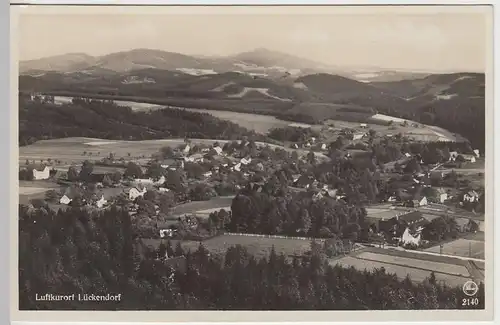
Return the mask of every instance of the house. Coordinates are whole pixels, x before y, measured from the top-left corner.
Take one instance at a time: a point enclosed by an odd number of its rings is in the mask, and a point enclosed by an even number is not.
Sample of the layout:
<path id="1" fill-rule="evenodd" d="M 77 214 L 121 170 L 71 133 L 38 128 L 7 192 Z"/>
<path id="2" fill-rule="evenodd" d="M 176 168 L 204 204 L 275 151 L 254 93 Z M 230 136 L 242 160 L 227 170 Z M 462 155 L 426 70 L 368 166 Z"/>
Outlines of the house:
<path id="1" fill-rule="evenodd" d="M 161 187 L 158 189 L 160 193 L 165 193 L 170 191 L 170 189 L 163 187 Z"/>
<path id="2" fill-rule="evenodd" d="M 447 199 L 448 201 L 448 195 L 445 189 L 442 188 L 438 188 L 436 192 L 437 192 L 437 201 L 440 203 L 444 203 Z"/>
<path id="3" fill-rule="evenodd" d="M 42 167 L 34 167 L 32 170 L 33 176 L 33 180 L 44 180 L 49 178 L 50 176 L 50 168 L 47 166 Z"/>
<path id="4" fill-rule="evenodd" d="M 353 140 L 358 140 L 362 139 L 365 135 L 365 133 L 357 133 L 353 135 Z"/>
<path id="5" fill-rule="evenodd" d="M 219 146 L 214 147 L 213 149 L 216 153 L 218 155 L 222 155 L 223 151 L 223 149 Z"/>
<path id="6" fill-rule="evenodd" d="M 298 149 L 299 148 L 298 144 L 294 143 L 294 145 L 293 143 L 291 147 L 294 149 Z"/>
<path id="7" fill-rule="evenodd" d="M 420 232 L 423 228 L 429 221 L 423 217 L 422 213 L 418 211 L 406 211 L 387 220 L 379 220 L 379 227 L 380 231 L 392 236 L 401 238 L 406 229 L 408 228 L 412 229 L 417 232 Z"/>
<path id="8" fill-rule="evenodd" d="M 366 128 L 367 126 L 367 124 L 365 123 L 361 123 L 360 126 L 362 128 Z"/>
<path id="9" fill-rule="evenodd" d="M 424 206 L 428 204 L 427 198 L 425 196 L 423 197 L 418 197 L 415 199 L 411 200 L 410 207 L 415 207 Z"/>
<path id="10" fill-rule="evenodd" d="M 474 202 L 478 202 L 479 198 L 479 194 L 476 191 L 472 190 L 470 191 L 469 191 L 463 195 L 463 202 L 468 202 L 472 203 Z"/>
<path id="11" fill-rule="evenodd" d="M 459 154 L 457 153 L 459 152 L 453 151 L 451 153 L 450 151 L 450 156 L 449 161 L 455 161 Z"/>
<path id="12" fill-rule="evenodd" d="M 159 231 L 160 235 L 160 238 L 171 237 L 173 237 L 174 233 L 174 230 L 176 229 L 169 228 L 167 229 L 162 229 Z"/>
<path id="13" fill-rule="evenodd" d="M 212 172 L 210 171 L 206 172 L 202 175 L 205 177 L 209 177 L 212 176 Z"/>
<path id="14" fill-rule="evenodd" d="M 315 137 L 311 137 L 311 142 L 314 143 L 315 143 L 316 139 Z"/>
<path id="15" fill-rule="evenodd" d="M 246 165 L 250 164 L 251 160 L 251 158 L 245 159 L 247 158 L 243 158 L 240 160 L 241 164 Z"/>
<path id="16" fill-rule="evenodd" d="M 327 145 L 324 143 L 322 143 L 320 148 L 322 149 L 320 150 L 326 150 L 327 149 Z"/>
<path id="17" fill-rule="evenodd" d="M 70 199 L 67 195 L 63 195 L 59 201 L 60 204 L 69 205 L 72 200 L 73 199 Z"/>
<path id="18" fill-rule="evenodd" d="M 182 151 L 184 154 L 188 154 L 190 152 L 191 148 L 189 144 L 187 144 Z"/>
<path id="19" fill-rule="evenodd" d="M 410 232 L 410 228 L 407 227 L 401 237 L 400 242 L 404 245 L 412 245 L 419 246 L 421 241 L 421 233 L 419 232 L 414 235 L 416 236 L 413 236 Z"/>
<path id="20" fill-rule="evenodd" d="M 476 158 L 479 158 L 480 157 L 480 153 L 478 149 L 474 149 L 473 151 L 476 156 Z"/>
<path id="21" fill-rule="evenodd" d="M 389 197 L 387 201 L 390 202 L 396 202 L 397 200 L 398 199 L 394 196 L 390 196 L 392 197 Z"/>
<path id="22" fill-rule="evenodd" d="M 133 201 L 134 200 L 139 197 L 142 197 L 147 191 L 147 189 L 145 187 L 141 190 L 140 190 L 137 188 L 131 188 L 129 191 L 128 196 L 129 194 L 129 199 Z"/>
<path id="23" fill-rule="evenodd" d="M 157 181 L 154 181 L 154 185 L 159 185 L 163 184 L 166 180 L 165 176 L 162 175 Z"/>
<path id="24" fill-rule="evenodd" d="M 235 169 L 233 170 L 240 171 L 241 171 L 241 163 L 236 164 L 233 168 Z"/>
<path id="25" fill-rule="evenodd" d="M 308 147 L 307 148 L 311 147 L 311 143 L 309 142 L 308 142 L 304 144 L 304 147 Z"/>
<path id="26" fill-rule="evenodd" d="M 428 204 L 427 198 L 425 196 L 421 198 L 418 204 L 418 206 L 424 206 Z"/>
<path id="27" fill-rule="evenodd" d="M 408 158 L 410 158 L 412 155 L 409 153 L 405 153 L 404 155 Z"/>
<path id="28" fill-rule="evenodd" d="M 96 200 L 96 205 L 98 208 L 102 208 L 107 202 L 108 201 L 104 199 L 104 195 L 102 195 L 100 199 L 97 202 Z"/>

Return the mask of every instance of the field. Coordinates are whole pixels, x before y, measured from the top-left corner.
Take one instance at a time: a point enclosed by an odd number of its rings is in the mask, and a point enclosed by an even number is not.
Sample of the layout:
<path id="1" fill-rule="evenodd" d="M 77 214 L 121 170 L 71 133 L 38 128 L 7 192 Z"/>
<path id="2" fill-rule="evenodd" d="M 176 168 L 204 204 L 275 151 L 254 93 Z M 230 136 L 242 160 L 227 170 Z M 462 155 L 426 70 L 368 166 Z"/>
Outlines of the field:
<path id="1" fill-rule="evenodd" d="M 200 212 L 202 214 L 206 214 L 208 210 L 217 210 L 217 211 L 221 209 L 230 207 L 232 203 L 233 196 L 229 196 L 225 197 L 215 197 L 208 201 L 196 201 L 183 204 L 177 206 L 172 209 L 172 213 L 178 215 L 183 214 Z"/>
<path id="2" fill-rule="evenodd" d="M 391 135 L 393 136 L 400 133 L 417 141 L 452 141 L 456 139 L 463 139 L 460 135 L 456 135 L 444 129 L 438 127 L 426 125 L 418 123 L 419 127 L 412 126 L 416 123 L 412 121 L 408 121 L 408 126 L 402 126 L 399 120 L 404 121 L 404 120 L 389 116 L 380 114 L 374 114 L 366 123 L 368 128 L 374 130 L 380 135 Z M 324 122 L 326 125 L 330 125 L 334 130 L 340 130 L 344 128 L 358 129 L 359 132 L 366 132 L 367 129 L 360 128 L 360 123 L 336 120 L 331 119 Z M 392 125 L 383 124 L 391 120 L 394 121 Z"/>
<path id="3" fill-rule="evenodd" d="M 45 192 L 51 189 L 57 189 L 61 187 L 57 184 L 52 182 L 42 180 L 38 181 L 19 181 L 19 204 L 27 204 L 33 199 L 43 199 L 45 196 Z"/>
<path id="4" fill-rule="evenodd" d="M 444 254 L 483 259 L 485 258 L 485 245 L 484 241 L 465 239 L 462 238 L 446 243 L 443 246 L 442 253 Z M 429 252 L 440 253 L 440 246 L 435 246 L 424 250 Z"/>
<path id="5" fill-rule="evenodd" d="M 203 241 L 202 244 L 212 253 L 224 253 L 228 248 L 239 244 L 245 247 L 249 252 L 257 257 L 261 257 L 268 256 L 273 246 L 278 254 L 282 253 L 288 256 L 297 254 L 298 255 L 302 255 L 310 249 L 311 241 L 307 240 L 297 239 L 271 238 L 241 235 L 232 235 L 226 234 Z M 196 241 L 181 241 L 181 244 L 184 249 L 188 249 L 192 251 L 197 249 L 200 242 Z M 160 244 L 160 239 L 152 239 L 148 240 L 142 240 L 147 244 L 155 247 Z M 174 246 L 178 242 L 174 240 L 173 242 Z"/>
<path id="6" fill-rule="evenodd" d="M 457 258 L 446 256 L 424 254 L 413 251 L 408 251 L 392 249 L 385 249 L 373 247 L 368 247 L 355 254 L 337 259 L 330 259 L 330 265 L 339 264 L 346 267 L 352 266 L 361 270 L 372 270 L 384 267 L 387 273 L 395 273 L 399 278 L 403 279 L 408 274 L 413 281 L 419 282 L 430 276 L 430 272 L 434 272 L 438 280 L 443 281 L 450 285 L 462 285 L 469 278 L 473 277 L 483 281 L 484 277 L 477 273 L 477 267 L 472 267 L 468 261 Z"/>
<path id="7" fill-rule="evenodd" d="M 23 146 L 19 148 L 19 162 L 20 166 L 24 166 L 26 161 L 45 162 L 49 159 L 53 161 L 58 159 L 61 163 L 53 163 L 57 167 L 67 167 L 73 164 L 79 165 L 85 160 L 98 161 L 112 153 L 116 159 L 123 158 L 127 160 L 134 160 L 138 162 L 143 162 L 153 154 L 158 152 L 164 146 L 176 147 L 184 144 L 184 139 L 168 139 L 133 141 L 118 140 L 114 141 L 90 138 L 76 137 L 71 138 L 67 138 L 47 140 L 42 140 L 27 146 Z M 216 142 L 223 143 L 229 142 L 225 140 L 198 139 L 191 139 L 193 144 L 200 144 L 211 145 Z M 282 148 L 290 152 L 295 150 L 290 148 L 285 148 L 281 146 L 270 144 L 270 148 Z M 309 151 L 297 149 L 298 155 L 306 155 Z M 315 153 L 318 158 L 326 157 L 320 152 Z M 263 146 L 268 144 L 258 142 L 257 145 Z"/>
<path id="8" fill-rule="evenodd" d="M 48 189 L 49 188 L 31 187 L 20 187 L 19 190 L 19 194 L 22 195 L 30 195 L 42 193 L 46 192 Z"/>
<path id="9" fill-rule="evenodd" d="M 418 269 L 403 265 L 391 264 L 375 261 L 368 261 L 360 258 L 349 256 L 347 256 L 330 262 L 331 265 L 340 265 L 344 267 L 353 267 L 359 270 L 364 270 L 371 271 L 375 269 L 379 269 L 383 267 L 386 271 L 386 273 L 396 274 L 397 278 L 404 279 L 408 274 L 412 281 L 421 282 L 430 276 L 432 270 Z M 435 272 L 436 280 L 444 282 L 452 286 L 462 286 L 468 278 Z"/>
<path id="10" fill-rule="evenodd" d="M 423 260 L 419 260 L 411 258 L 381 254 L 377 253 L 367 252 L 363 252 L 355 257 L 370 261 L 374 261 L 383 263 L 407 266 L 413 268 L 427 270 L 449 274 L 457 276 L 469 276 L 469 272 L 465 266 L 452 264 L 442 263 L 433 261 Z"/>

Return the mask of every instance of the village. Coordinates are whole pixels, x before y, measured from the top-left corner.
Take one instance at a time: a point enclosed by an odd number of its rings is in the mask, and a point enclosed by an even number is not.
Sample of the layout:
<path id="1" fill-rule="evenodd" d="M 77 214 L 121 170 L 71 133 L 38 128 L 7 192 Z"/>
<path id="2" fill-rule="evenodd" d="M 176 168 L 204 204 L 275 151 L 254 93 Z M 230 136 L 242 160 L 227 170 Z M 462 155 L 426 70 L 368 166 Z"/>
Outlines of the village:
<path id="1" fill-rule="evenodd" d="M 311 172 L 312 166 L 333 153 L 342 153 L 336 159 L 365 163 L 373 158 L 371 152 L 357 149 L 363 141 L 365 146 L 376 141 L 387 141 L 387 136 L 378 136 L 367 130 L 364 123 L 355 130 L 344 129 L 335 133 L 348 139 L 343 142 L 337 140 L 326 144 L 325 138 L 310 137 L 290 145 L 291 149 L 267 146 L 244 139 L 230 142 L 197 143 L 188 139 L 176 147 L 166 146 L 149 158 L 128 156 L 118 158 L 111 154 L 93 162 L 82 157 L 82 166 L 61 167 L 54 159 L 41 164 L 28 161 L 20 169 L 20 182 L 27 183 L 52 182 L 55 186 L 42 194 L 23 196 L 28 209 L 43 207 L 58 209 L 73 207 L 100 210 L 118 206 L 128 210 L 141 237 L 149 245 L 155 247 L 166 241 L 175 241 L 193 248 L 195 242 L 203 242 L 208 245 L 219 236 L 235 235 L 218 226 L 221 213 L 230 216 L 233 200 L 241 190 L 250 188 L 255 192 L 265 191 L 273 178 L 294 193 L 306 193 L 316 200 L 327 198 L 349 202 L 349 194 L 317 177 Z M 476 233 L 484 232 L 484 212 L 476 211 L 480 201 L 484 199 L 484 188 L 470 185 L 457 187 L 460 169 L 482 159 L 478 150 L 473 150 L 472 154 L 450 151 L 448 161 L 429 164 L 418 154 L 403 152 L 398 160 L 378 166 L 371 176 L 386 184 L 384 192 L 379 192 L 365 208 L 366 214 L 364 225 L 370 234 L 364 239 L 341 240 L 342 247 L 351 247 L 344 254 L 354 253 L 354 249 L 400 249 L 424 251 L 435 254 L 484 259 L 484 241 L 476 240 Z M 237 235 L 253 235 L 246 233 L 238 233 Z M 451 232 L 446 227 L 455 228 Z"/>

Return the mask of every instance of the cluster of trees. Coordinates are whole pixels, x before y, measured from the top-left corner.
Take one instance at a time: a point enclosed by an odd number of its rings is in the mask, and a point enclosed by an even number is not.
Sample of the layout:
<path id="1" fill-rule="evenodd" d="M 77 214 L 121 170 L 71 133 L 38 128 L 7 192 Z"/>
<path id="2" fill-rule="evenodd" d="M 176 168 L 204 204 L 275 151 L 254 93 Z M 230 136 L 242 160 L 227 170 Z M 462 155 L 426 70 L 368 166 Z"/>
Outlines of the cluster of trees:
<path id="1" fill-rule="evenodd" d="M 209 114 L 169 108 L 147 112 L 141 111 L 134 111 L 130 108 L 117 105 L 111 101 L 92 100 L 75 98 L 72 103 L 57 105 L 50 103 L 30 101 L 25 101 L 19 104 L 19 145 L 26 145 L 41 139 L 68 137 L 90 137 L 107 139 L 128 140 L 160 139 L 170 137 L 237 139 L 243 136 L 253 137 L 262 140 L 266 138 L 233 123 L 216 118 Z"/>
<path id="2" fill-rule="evenodd" d="M 326 197 L 316 200 L 308 193 L 299 192 L 295 193 L 273 193 L 269 194 L 269 190 L 257 191 L 246 188 L 235 197 L 231 206 L 231 215 L 230 222 L 226 225 L 226 229 L 232 232 L 237 232 L 275 235 L 276 234 L 296 236 L 298 235 L 314 237 L 330 237 L 334 234 L 347 238 L 356 239 L 361 236 L 364 219 L 366 215 L 365 209 Z"/>
<path id="3" fill-rule="evenodd" d="M 269 131 L 268 136 L 273 139 L 281 141 L 294 142 L 303 142 L 307 141 L 312 137 L 318 138 L 319 134 L 310 128 L 292 127 L 288 126 L 283 128 L 273 128 Z"/>
<path id="4" fill-rule="evenodd" d="M 127 212 L 116 207 L 95 214 L 79 209 L 55 212 L 42 209 L 31 210 L 20 205 L 19 216 L 19 305 L 21 310 L 204 310 L 322 310 L 457 309 L 462 296 L 460 288 L 450 288 L 437 283 L 432 276 L 421 284 L 413 283 L 410 278 L 402 280 L 382 269 L 371 272 L 330 266 L 320 252 L 312 251 L 310 257 L 288 259 L 272 250 L 267 258 L 257 259 L 240 246 L 230 248 L 223 255 L 211 254 L 202 246 L 192 252 L 185 252 L 179 245 L 174 249 L 167 243 L 152 251 L 138 239 Z M 89 302 L 73 301 L 35 301 L 36 293 L 61 294 L 93 293 L 98 295 L 121 294 L 121 301 Z M 481 284 L 479 295 L 480 305 L 475 308 L 484 308 L 484 288 Z M 171 267 L 179 259 L 184 261 L 184 267 Z M 165 251 L 174 258 L 164 259 Z"/>

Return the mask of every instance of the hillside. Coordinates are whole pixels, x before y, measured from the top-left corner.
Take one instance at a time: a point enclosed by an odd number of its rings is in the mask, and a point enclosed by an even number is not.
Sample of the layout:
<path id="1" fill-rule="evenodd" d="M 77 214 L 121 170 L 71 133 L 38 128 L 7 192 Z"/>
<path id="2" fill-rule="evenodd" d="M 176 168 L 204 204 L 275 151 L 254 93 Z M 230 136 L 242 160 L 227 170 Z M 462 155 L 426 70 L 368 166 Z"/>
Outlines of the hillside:
<path id="1" fill-rule="evenodd" d="M 297 77 L 289 76 L 277 79 L 251 75 L 234 71 L 201 75 L 194 75 L 176 70 L 159 70 L 152 67 L 127 72 L 109 73 L 100 76 L 83 72 L 67 73 L 50 72 L 37 76 L 20 76 L 20 90 L 24 92 L 42 92 L 54 94 L 109 96 L 105 98 L 152 101 L 157 104 L 274 115 L 289 120 L 308 123 L 320 122 L 326 119 L 341 119 L 351 121 L 365 121 L 368 114 L 381 113 L 441 127 L 464 136 L 480 149 L 484 148 L 485 136 L 484 113 L 484 74 L 446 74 L 430 75 L 424 78 L 389 82 L 365 83 L 341 76 L 323 73 L 318 73 Z"/>

